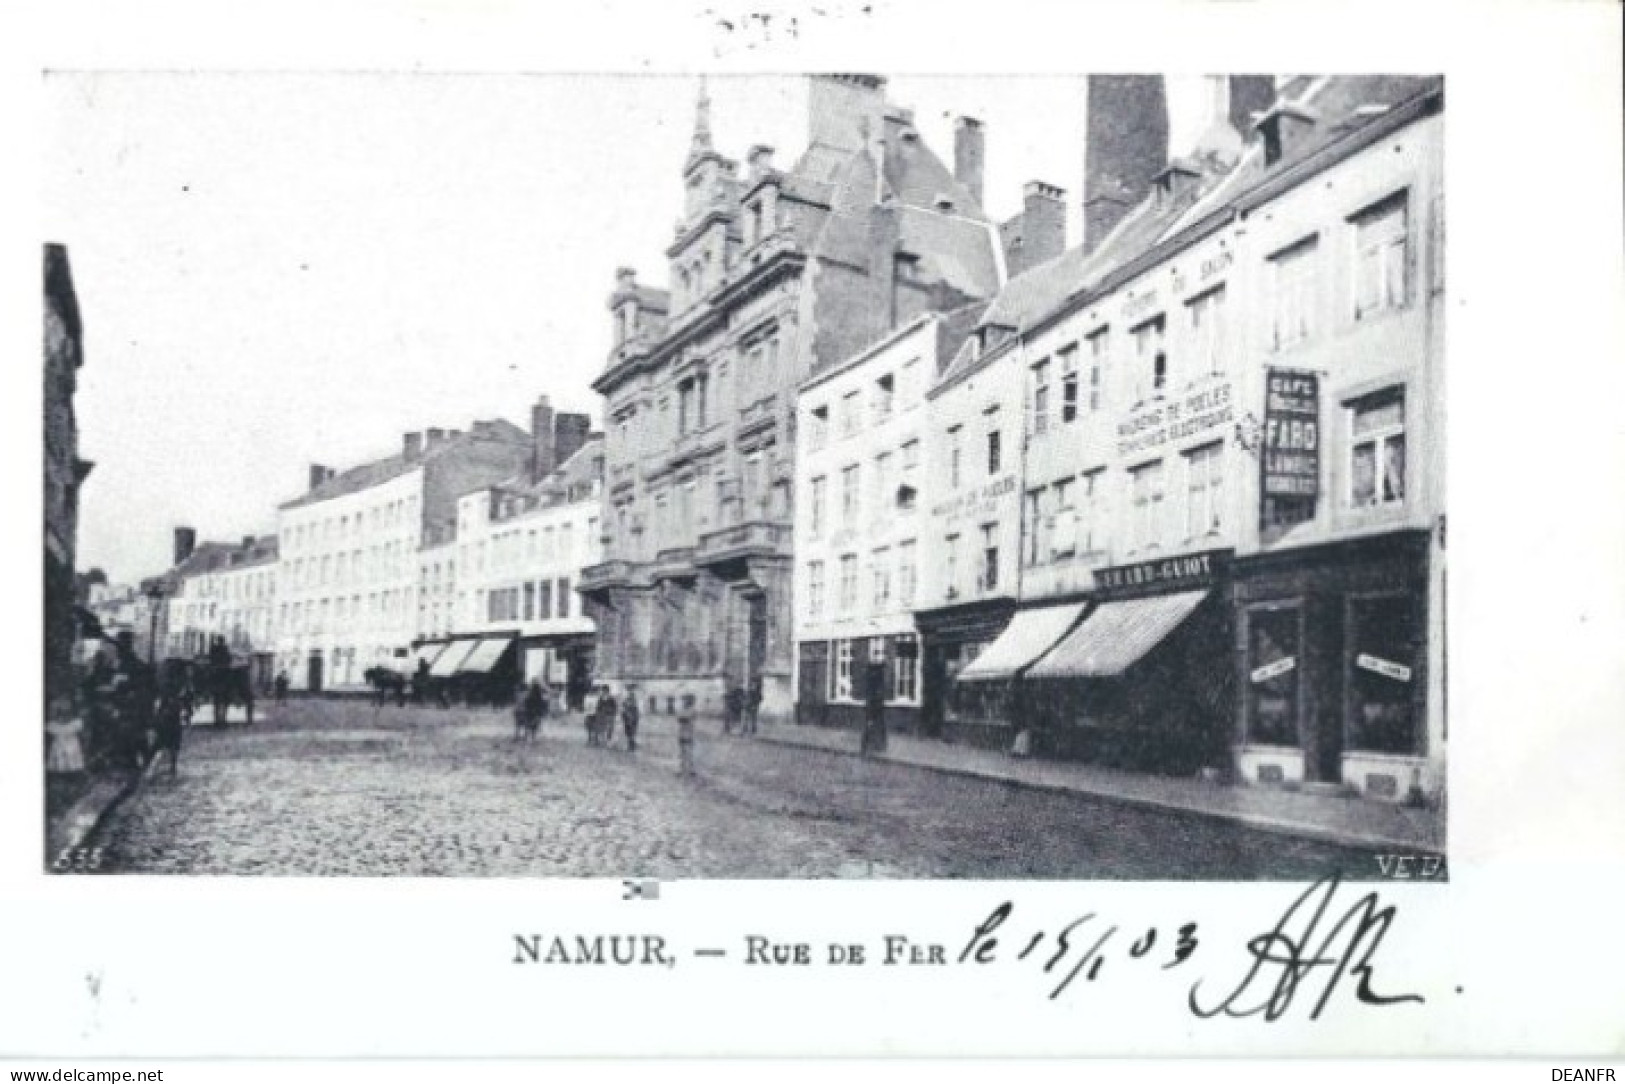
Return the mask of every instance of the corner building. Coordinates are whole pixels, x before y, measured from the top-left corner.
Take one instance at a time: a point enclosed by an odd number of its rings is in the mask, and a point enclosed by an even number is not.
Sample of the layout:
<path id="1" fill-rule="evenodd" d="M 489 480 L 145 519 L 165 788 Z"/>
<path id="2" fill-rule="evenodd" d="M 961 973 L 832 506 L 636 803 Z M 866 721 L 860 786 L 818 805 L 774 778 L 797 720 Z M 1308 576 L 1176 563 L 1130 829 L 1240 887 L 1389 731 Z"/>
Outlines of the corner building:
<path id="1" fill-rule="evenodd" d="M 856 353 L 925 312 L 950 310 L 995 293 L 1004 275 L 999 223 L 990 222 L 975 197 L 981 185 L 977 127 L 962 124 L 958 177 L 925 146 L 908 110 L 887 103 L 883 78 L 832 74 L 809 81 L 809 146 L 789 170 L 775 168 L 771 148 L 753 147 L 744 175 L 713 146 L 708 100 L 701 90 L 691 148 L 681 175 L 686 200 L 668 255 L 670 288 L 650 288 L 623 269 L 610 300 L 614 347 L 595 387 L 606 398 L 604 560 L 583 572 L 582 591 L 600 604 L 599 665 L 606 680 L 635 683 L 651 710 L 720 710 L 726 688 L 761 686 L 763 716 L 784 719 L 792 711 L 792 526 L 796 388 L 809 376 Z"/>

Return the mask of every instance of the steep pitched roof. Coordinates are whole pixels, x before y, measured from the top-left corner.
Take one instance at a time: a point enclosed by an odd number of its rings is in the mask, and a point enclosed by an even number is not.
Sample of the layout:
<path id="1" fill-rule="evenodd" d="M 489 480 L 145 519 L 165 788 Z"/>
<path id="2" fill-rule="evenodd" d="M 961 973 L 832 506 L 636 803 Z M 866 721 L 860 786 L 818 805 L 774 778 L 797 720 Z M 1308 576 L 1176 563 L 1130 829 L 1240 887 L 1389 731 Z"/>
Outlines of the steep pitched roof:
<path id="1" fill-rule="evenodd" d="M 499 419 L 477 422 L 472 430 L 447 439 L 409 459 L 400 453 L 353 467 L 341 472 L 299 497 L 283 503 L 278 507 L 285 509 L 300 507 L 363 491 L 394 479 L 482 440 L 494 440 L 506 443 L 525 443 L 530 439 L 525 432 L 506 420 Z"/>

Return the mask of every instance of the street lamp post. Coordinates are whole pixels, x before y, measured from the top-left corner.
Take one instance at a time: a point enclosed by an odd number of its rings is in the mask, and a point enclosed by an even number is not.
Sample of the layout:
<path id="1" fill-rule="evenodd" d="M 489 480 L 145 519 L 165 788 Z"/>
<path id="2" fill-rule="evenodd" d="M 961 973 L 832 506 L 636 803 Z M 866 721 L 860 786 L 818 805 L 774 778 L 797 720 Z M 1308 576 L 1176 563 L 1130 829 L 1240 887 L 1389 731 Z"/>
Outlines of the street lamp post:
<path id="1" fill-rule="evenodd" d="M 145 593 L 149 603 L 149 663 L 155 667 L 157 662 L 157 641 L 156 636 L 159 605 L 166 595 L 161 584 L 154 583 L 148 586 Z"/>

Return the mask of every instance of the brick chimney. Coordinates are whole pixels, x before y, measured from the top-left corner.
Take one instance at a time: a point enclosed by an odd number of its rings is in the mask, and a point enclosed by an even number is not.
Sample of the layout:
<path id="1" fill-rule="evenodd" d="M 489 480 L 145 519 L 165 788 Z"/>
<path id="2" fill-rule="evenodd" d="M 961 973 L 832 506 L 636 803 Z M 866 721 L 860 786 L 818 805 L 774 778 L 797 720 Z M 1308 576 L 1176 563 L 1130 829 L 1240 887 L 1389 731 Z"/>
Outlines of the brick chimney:
<path id="1" fill-rule="evenodd" d="M 436 447 L 445 440 L 446 435 L 444 429 L 440 428 L 429 428 L 425 434 L 425 451 L 430 450 Z"/>
<path id="2" fill-rule="evenodd" d="M 173 537 L 173 546 L 174 564 L 178 565 L 184 562 L 195 549 L 196 541 L 196 530 L 190 527 L 181 526 L 174 528 Z"/>
<path id="3" fill-rule="evenodd" d="M 256 541 L 256 535 L 246 535 L 242 537 L 241 548 L 247 556 L 247 551 L 251 551 Z"/>
<path id="4" fill-rule="evenodd" d="M 417 460 L 423 451 L 423 434 L 416 432 L 408 432 L 403 435 L 403 458 L 409 462 Z"/>
<path id="5" fill-rule="evenodd" d="M 959 116 L 955 122 L 954 143 L 954 178 L 971 193 L 979 206 L 984 200 L 985 137 L 984 126 L 980 120 L 967 116 Z"/>
<path id="6" fill-rule="evenodd" d="M 838 150 L 855 151 L 868 144 L 878 160 L 876 142 L 880 139 L 885 115 L 885 78 L 871 74 L 819 74 L 811 77 L 809 87 L 809 143 L 821 144 Z"/>
<path id="7" fill-rule="evenodd" d="M 311 464 L 309 468 L 309 488 L 313 490 L 333 476 L 333 470 L 323 465 L 317 464 Z"/>
<path id="8" fill-rule="evenodd" d="M 1061 187 L 1034 179 L 1024 186 L 1021 261 L 1024 267 L 1031 267 L 1060 255 L 1066 248 L 1066 219 L 1065 192 Z"/>
<path id="9" fill-rule="evenodd" d="M 589 415 L 578 413 L 559 413 L 555 418 L 554 454 L 555 466 L 564 464 L 586 442 L 591 430 L 591 421 Z"/>
<path id="10" fill-rule="evenodd" d="M 1169 149 L 1169 121 L 1163 76 L 1159 75 L 1094 75 L 1089 77 L 1085 145 L 1085 176 L 1083 198 L 1083 243 L 1086 251 L 1093 251 L 1107 234 L 1148 194 L 1153 177 L 1166 166 Z"/>
<path id="11" fill-rule="evenodd" d="M 1227 117 L 1230 124 L 1238 133 L 1247 133 L 1251 129 L 1254 118 L 1263 114 L 1273 105 L 1276 97 L 1274 77 L 1269 75 L 1230 75 L 1228 79 Z"/>
<path id="12" fill-rule="evenodd" d="M 554 412 L 546 395 L 538 398 L 531 411 L 531 426 L 532 448 L 530 475 L 532 482 L 538 481 L 552 472 L 556 465 Z"/>

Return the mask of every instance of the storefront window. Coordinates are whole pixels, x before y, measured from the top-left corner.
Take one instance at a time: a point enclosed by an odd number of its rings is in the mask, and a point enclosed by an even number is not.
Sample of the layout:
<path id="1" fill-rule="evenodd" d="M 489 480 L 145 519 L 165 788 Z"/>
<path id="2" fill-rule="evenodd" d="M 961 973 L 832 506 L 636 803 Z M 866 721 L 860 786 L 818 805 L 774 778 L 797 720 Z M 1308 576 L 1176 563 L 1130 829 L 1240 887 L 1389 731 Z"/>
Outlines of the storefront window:
<path id="1" fill-rule="evenodd" d="M 1252 611 L 1248 616 L 1247 741 L 1252 744 L 1294 746 L 1298 744 L 1297 720 L 1299 716 L 1301 648 L 1299 607 L 1294 605 Z"/>
<path id="2" fill-rule="evenodd" d="M 1403 596 L 1349 599 L 1349 710 L 1347 743 L 1350 750 L 1408 755 L 1421 752 L 1415 711 L 1417 618 L 1415 601 Z"/>

